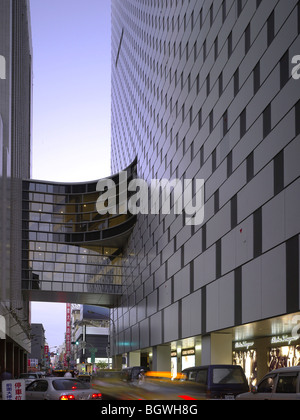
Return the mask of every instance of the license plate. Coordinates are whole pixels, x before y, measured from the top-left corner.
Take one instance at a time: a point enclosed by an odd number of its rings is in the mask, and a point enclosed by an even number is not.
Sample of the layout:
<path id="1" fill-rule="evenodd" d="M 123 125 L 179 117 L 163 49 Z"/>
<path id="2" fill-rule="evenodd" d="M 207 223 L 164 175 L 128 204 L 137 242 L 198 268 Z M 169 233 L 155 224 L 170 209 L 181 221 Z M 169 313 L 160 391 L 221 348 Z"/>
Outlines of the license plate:
<path id="1" fill-rule="evenodd" d="M 225 395 L 225 400 L 235 400 L 235 399 L 234 395 Z"/>

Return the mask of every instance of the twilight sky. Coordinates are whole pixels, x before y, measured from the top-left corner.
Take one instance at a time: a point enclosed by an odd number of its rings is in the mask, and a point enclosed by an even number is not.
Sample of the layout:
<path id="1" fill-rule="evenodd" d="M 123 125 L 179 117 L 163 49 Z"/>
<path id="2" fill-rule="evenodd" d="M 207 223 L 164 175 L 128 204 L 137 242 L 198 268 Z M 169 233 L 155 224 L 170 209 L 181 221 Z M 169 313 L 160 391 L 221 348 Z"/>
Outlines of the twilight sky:
<path id="1" fill-rule="evenodd" d="M 110 0 L 30 0 L 31 8 L 33 48 L 33 71 L 34 75 L 33 96 L 33 178 L 66 182 L 95 180 L 110 175 L 110 18 Z"/>
<path id="2" fill-rule="evenodd" d="M 33 49 L 33 131 L 32 178 L 43 180 L 70 182 L 97 180 L 110 175 L 110 53 L 111 21 L 110 0 L 30 0 Z M 46 333 L 46 338 L 50 346 L 57 346 L 63 343 L 65 330 L 65 305 L 56 304 L 32 303 L 32 323 L 43 323 Z"/>

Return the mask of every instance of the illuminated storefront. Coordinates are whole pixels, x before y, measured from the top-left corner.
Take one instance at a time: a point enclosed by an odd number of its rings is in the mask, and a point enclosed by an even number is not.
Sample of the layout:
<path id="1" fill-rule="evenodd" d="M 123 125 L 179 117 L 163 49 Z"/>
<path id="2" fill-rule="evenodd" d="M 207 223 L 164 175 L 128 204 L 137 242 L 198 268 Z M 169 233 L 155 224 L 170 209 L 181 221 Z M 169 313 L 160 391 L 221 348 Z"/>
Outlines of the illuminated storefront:
<path id="1" fill-rule="evenodd" d="M 242 367 L 244 371 L 249 384 L 249 386 L 253 386 L 257 385 L 257 351 L 254 347 L 255 342 L 238 342 L 234 344 L 233 359 L 233 364 L 238 365 Z"/>
<path id="2" fill-rule="evenodd" d="M 182 360 L 181 358 L 182 366 L 182 370 L 186 369 L 190 367 L 194 367 L 195 365 L 195 349 L 185 349 L 187 350 L 182 350 Z"/>
<path id="3" fill-rule="evenodd" d="M 249 341 L 237 342 L 233 343 L 233 365 L 240 365 L 243 369 L 247 378 L 250 387 L 256 386 L 259 380 L 263 375 L 276 369 L 291 367 L 300 366 L 300 336 L 282 335 L 284 336 L 259 337 Z"/>
<path id="4" fill-rule="evenodd" d="M 268 366 L 270 372 L 276 369 L 290 367 L 300 366 L 300 341 L 299 337 L 281 336 L 283 337 L 272 337 L 271 342 L 272 347 L 269 349 L 268 356 Z"/>

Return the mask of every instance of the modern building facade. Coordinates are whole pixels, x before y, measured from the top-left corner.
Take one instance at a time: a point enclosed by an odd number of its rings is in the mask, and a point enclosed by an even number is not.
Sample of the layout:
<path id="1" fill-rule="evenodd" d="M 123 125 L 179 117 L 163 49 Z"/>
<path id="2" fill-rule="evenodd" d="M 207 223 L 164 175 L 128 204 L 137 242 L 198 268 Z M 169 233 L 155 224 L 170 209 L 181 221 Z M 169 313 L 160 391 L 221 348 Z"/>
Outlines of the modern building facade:
<path id="1" fill-rule="evenodd" d="M 0 193 L 1 197 L 0 216 L 0 321 L 1 329 L 0 352 L 0 363 L 1 371 L 7 371 L 16 376 L 27 367 L 26 354 L 30 349 L 29 320 L 29 303 L 23 299 L 21 281 L 22 255 L 22 179 L 30 178 L 31 130 L 32 60 L 29 0 L 0 0 Z"/>
<path id="2" fill-rule="evenodd" d="M 300 53 L 300 5 L 298 0 L 167 0 L 112 0 L 112 172 L 117 173 L 137 158 L 137 176 L 150 183 L 151 179 L 203 179 L 205 183 L 205 217 L 203 225 L 187 226 L 183 215 L 139 215 L 123 258 L 123 295 L 111 313 L 116 327 L 115 343 L 116 355 L 127 355 L 128 365 L 140 365 L 142 360 L 155 370 L 179 370 L 192 364 L 227 363 L 241 363 L 244 367 L 250 382 L 254 383 L 272 367 L 300 363 L 298 333 L 300 325 L 299 250 L 300 216 L 300 136 L 300 81 L 292 77 L 292 58 Z"/>

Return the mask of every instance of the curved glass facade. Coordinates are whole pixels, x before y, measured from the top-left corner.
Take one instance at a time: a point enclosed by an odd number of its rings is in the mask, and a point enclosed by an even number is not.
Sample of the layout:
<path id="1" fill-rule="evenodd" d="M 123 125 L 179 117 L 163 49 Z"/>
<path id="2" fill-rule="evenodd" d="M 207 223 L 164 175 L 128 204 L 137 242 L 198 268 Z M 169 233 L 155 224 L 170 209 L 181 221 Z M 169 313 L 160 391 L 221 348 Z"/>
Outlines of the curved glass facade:
<path id="1" fill-rule="evenodd" d="M 81 302 L 111 306 L 114 302 L 116 296 L 122 294 L 122 275 L 121 270 L 122 250 L 135 223 L 136 218 L 130 214 L 118 215 L 101 215 L 97 212 L 96 203 L 99 196 L 97 189 L 97 181 L 87 183 L 65 184 L 29 180 L 23 182 L 23 254 L 22 287 L 25 293 L 29 294 L 31 300 L 41 300 L 47 295 L 47 300 Z M 135 177 L 136 169 L 135 162 L 126 169 L 128 183 Z M 118 175 L 109 178 L 114 181 L 118 190 Z"/>

